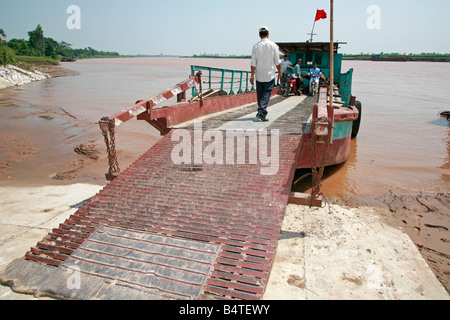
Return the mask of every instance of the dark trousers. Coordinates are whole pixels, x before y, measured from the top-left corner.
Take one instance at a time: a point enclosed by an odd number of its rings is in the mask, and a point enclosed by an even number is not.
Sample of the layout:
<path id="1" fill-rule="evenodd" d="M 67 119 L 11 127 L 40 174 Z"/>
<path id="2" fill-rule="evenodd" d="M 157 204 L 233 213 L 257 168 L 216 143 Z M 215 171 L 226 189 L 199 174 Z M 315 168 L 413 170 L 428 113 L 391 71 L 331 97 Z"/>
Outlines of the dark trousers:
<path id="1" fill-rule="evenodd" d="M 275 79 L 271 80 L 273 81 L 267 82 L 260 82 L 256 81 L 257 98 L 258 102 L 258 113 L 265 117 L 266 117 L 268 113 L 267 109 L 272 92 L 274 88 L 275 83 Z"/>
<path id="2" fill-rule="evenodd" d="M 302 91 L 304 88 L 304 80 L 299 78 L 296 79 L 297 83 L 297 89 L 298 91 Z"/>

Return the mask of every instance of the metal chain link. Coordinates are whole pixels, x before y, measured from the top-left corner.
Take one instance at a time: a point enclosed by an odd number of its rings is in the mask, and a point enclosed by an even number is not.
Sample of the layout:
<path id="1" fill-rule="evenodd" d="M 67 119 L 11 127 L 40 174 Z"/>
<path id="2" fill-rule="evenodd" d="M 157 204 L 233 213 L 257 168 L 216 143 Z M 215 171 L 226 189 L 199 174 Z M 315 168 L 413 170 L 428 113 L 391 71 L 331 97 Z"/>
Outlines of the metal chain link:
<path id="1" fill-rule="evenodd" d="M 100 122 L 100 127 L 102 131 L 107 149 L 108 154 L 109 170 L 109 174 L 118 173 L 120 172 L 119 164 L 117 158 L 115 144 L 115 128 L 114 121 L 107 117 L 103 117 Z"/>

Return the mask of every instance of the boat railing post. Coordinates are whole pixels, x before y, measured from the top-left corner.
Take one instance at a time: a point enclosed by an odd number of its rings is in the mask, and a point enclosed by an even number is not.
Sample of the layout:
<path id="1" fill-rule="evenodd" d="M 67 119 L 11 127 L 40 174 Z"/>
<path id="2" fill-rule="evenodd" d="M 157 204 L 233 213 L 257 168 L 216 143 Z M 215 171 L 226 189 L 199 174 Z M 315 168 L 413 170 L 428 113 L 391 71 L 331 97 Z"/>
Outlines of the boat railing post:
<path id="1" fill-rule="evenodd" d="M 238 94 L 241 94 L 243 92 L 242 89 L 243 73 L 243 71 L 238 72 L 240 73 L 239 89 Z"/>
<path id="2" fill-rule="evenodd" d="M 248 87 L 249 81 L 249 74 L 250 73 L 246 72 L 246 87 L 245 92 L 249 92 L 249 85 Z"/>
<path id="3" fill-rule="evenodd" d="M 233 89 L 234 85 L 235 73 L 234 69 L 232 72 L 231 70 L 231 87 L 229 95 L 234 95 Z"/>
<path id="4" fill-rule="evenodd" d="M 209 89 L 212 89 L 212 84 L 211 80 L 212 76 L 212 70 L 211 68 L 207 68 L 209 69 Z"/>
<path id="5" fill-rule="evenodd" d="M 221 85 L 221 90 L 225 89 L 224 88 L 225 71 L 226 70 L 222 70 Z"/>
<path id="6" fill-rule="evenodd" d="M 192 97 L 196 97 L 197 96 L 196 91 L 195 85 L 193 88 L 192 86 Z M 192 65 L 191 66 L 191 75 L 195 75 L 195 70 L 196 66 Z"/>

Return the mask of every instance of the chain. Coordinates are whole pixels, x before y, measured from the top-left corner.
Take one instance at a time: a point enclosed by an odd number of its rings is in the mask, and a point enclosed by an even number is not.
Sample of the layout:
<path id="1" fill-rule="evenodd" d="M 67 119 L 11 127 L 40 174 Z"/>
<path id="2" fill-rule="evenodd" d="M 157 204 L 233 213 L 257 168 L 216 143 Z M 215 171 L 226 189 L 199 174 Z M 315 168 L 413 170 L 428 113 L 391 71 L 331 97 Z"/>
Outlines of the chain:
<path id="1" fill-rule="evenodd" d="M 321 196 L 326 200 L 325 196 L 321 193 L 322 181 L 325 165 L 328 159 L 328 154 L 329 148 L 331 141 L 331 133 L 333 128 L 331 120 L 327 117 L 323 117 L 312 121 L 311 126 L 311 158 L 312 162 L 311 173 L 307 173 L 296 180 L 293 184 L 295 185 L 300 181 L 308 177 L 308 176 L 312 176 L 312 184 L 311 203 L 310 205 L 312 208 L 314 200 L 318 197 Z M 317 136 L 316 131 L 317 125 L 322 122 L 326 122 L 328 125 L 328 133 L 327 138 L 324 144 L 324 152 L 321 159 L 319 165 L 317 162 Z"/>
<path id="2" fill-rule="evenodd" d="M 100 127 L 102 131 L 107 149 L 108 154 L 109 170 L 109 174 L 118 173 L 120 172 L 119 164 L 117 158 L 115 144 L 115 130 L 114 121 L 107 117 L 103 117 L 100 122 Z"/>
<path id="3" fill-rule="evenodd" d="M 312 121 L 311 132 L 311 145 L 312 167 L 312 183 L 311 204 L 312 207 L 313 202 L 318 196 L 323 195 L 321 192 L 323 173 L 324 173 L 325 165 L 328 159 L 328 152 L 332 137 L 331 136 L 333 125 L 331 119 L 327 117 L 323 117 Z M 317 138 L 316 129 L 319 123 L 327 123 L 328 127 L 328 134 L 325 141 L 324 146 L 324 150 L 320 161 L 317 160 Z"/>

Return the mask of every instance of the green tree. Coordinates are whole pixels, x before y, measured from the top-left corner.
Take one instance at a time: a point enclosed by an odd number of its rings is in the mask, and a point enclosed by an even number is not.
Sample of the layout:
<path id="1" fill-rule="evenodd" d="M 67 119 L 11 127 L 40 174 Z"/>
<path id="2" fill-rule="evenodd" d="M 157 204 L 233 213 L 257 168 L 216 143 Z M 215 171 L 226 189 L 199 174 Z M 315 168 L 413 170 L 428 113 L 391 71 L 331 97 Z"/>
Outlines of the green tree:
<path id="1" fill-rule="evenodd" d="M 56 59 L 57 57 L 58 42 L 51 38 L 45 38 L 45 55 L 46 57 L 50 57 Z"/>
<path id="2" fill-rule="evenodd" d="M 11 39 L 11 40 L 7 42 L 7 46 L 11 48 L 15 51 L 18 56 L 31 56 L 33 55 L 33 51 L 30 47 L 29 42 L 23 39 Z"/>
<path id="3" fill-rule="evenodd" d="M 6 35 L 3 29 L 0 28 L 0 42 L 4 41 L 4 38 L 6 38 Z"/>
<path id="4" fill-rule="evenodd" d="M 70 47 L 73 46 L 69 43 L 62 41 L 63 42 L 59 42 L 57 45 L 56 53 L 61 56 L 65 57 L 69 57 L 73 56 L 73 49 Z"/>
<path id="5" fill-rule="evenodd" d="M 35 50 L 35 55 L 40 56 L 44 56 L 45 54 L 45 42 L 44 33 L 42 28 L 40 24 L 39 24 L 35 30 L 28 32 L 29 38 L 29 42 L 32 49 Z"/>
<path id="6" fill-rule="evenodd" d="M 11 64 L 16 62 L 16 56 L 13 49 L 9 48 L 9 47 L 4 45 L 0 45 L 0 65 L 4 65 Z"/>

